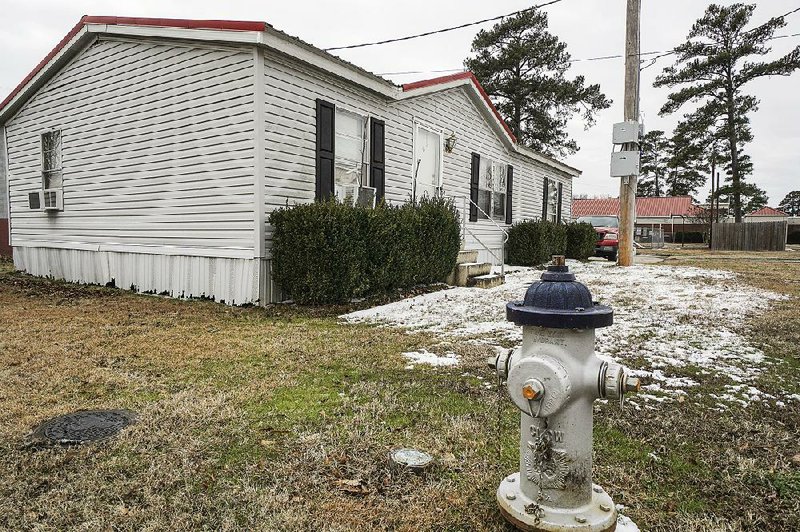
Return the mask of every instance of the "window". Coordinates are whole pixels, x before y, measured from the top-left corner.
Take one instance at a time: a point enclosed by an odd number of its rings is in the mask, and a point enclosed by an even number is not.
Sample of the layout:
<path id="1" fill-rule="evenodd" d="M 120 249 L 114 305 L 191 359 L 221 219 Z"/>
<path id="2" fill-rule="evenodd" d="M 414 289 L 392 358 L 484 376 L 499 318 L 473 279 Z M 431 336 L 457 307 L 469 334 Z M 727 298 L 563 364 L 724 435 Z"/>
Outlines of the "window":
<path id="1" fill-rule="evenodd" d="M 367 119 L 362 116 L 349 112 L 336 108 L 335 125 L 334 188 L 336 198 L 342 201 L 352 201 L 354 197 L 358 197 L 359 187 L 368 185 L 368 173 L 364 171 L 366 148 L 368 142 L 367 127 Z"/>
<path id="2" fill-rule="evenodd" d="M 61 131 L 55 130 L 41 134 L 42 169 L 43 185 L 44 190 L 57 189 L 62 188 L 62 155 L 61 150 L 62 146 L 61 139 Z"/>
<path id="3" fill-rule="evenodd" d="M 418 125 L 416 130 L 415 149 L 416 153 L 415 160 L 414 177 L 415 197 L 420 198 L 425 195 L 430 196 L 436 196 L 440 194 L 441 190 L 442 140 L 441 134 L 425 127 Z"/>
<path id="4" fill-rule="evenodd" d="M 556 181 L 548 178 L 548 196 L 547 217 L 548 221 L 554 222 L 558 222 L 558 185 Z"/>
<path id="5" fill-rule="evenodd" d="M 480 163 L 478 186 L 478 206 L 480 210 L 479 217 L 485 219 L 488 217 L 505 222 L 507 183 L 507 165 L 493 161 L 481 156 Z"/>

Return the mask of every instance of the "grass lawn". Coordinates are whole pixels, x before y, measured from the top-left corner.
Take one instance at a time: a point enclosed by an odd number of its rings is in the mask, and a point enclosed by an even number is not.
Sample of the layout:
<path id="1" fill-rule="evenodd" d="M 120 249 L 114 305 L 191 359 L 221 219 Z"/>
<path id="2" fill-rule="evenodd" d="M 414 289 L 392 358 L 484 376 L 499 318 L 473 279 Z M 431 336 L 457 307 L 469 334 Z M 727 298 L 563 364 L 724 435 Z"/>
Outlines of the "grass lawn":
<path id="1" fill-rule="evenodd" d="M 457 368 L 407 368 L 402 352 L 418 350 L 441 340 L 396 329 L 338 323 L 341 308 L 233 308 L 205 301 L 180 301 L 97 287 L 85 287 L 15 274 L 9 262 L 2 262 L 0 274 L 0 529 L 63 529 L 506 530 L 493 498 L 499 479 L 517 468 L 518 411 L 476 376 L 490 376 L 483 364 L 489 352 L 470 343 L 454 343 L 450 346 L 464 361 Z M 703 402 L 671 401 L 654 410 L 597 405 L 595 477 L 643 530 L 800 530 L 800 465 L 790 461 L 800 450 L 800 400 L 780 409 L 764 401 L 719 412 Z M 736 270 L 749 284 L 792 295 L 747 325 L 746 333 L 771 359 L 757 386 L 763 391 L 787 390 L 800 394 L 800 263 L 740 259 L 735 255 L 711 256 L 700 249 L 674 253 L 666 263 Z M 90 408 L 125 408 L 138 412 L 138 422 L 116 438 L 100 444 L 67 448 L 32 446 L 25 439 L 35 425 L 54 415 Z M 437 465 L 421 477 L 392 469 L 387 453 L 396 446 L 415 446 L 436 455 Z M 699 373 L 693 377 L 710 390 L 722 384 Z"/>

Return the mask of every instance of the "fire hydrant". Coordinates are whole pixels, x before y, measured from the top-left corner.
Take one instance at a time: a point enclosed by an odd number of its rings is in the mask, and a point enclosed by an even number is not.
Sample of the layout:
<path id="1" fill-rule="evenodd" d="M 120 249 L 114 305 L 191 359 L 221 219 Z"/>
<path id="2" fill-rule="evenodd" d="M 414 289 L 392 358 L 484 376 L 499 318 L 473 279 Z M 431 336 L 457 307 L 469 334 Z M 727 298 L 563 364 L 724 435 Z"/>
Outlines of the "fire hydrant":
<path id="1" fill-rule="evenodd" d="M 625 393 L 639 390 L 639 380 L 628 375 L 625 368 L 618 364 L 601 360 L 594 353 L 596 328 L 610 326 L 613 321 L 613 309 L 594 303 L 590 291 L 571 274 L 562 256 L 555 256 L 554 262 L 526 292 L 524 301 L 507 303 L 507 319 L 523 327 L 522 345 L 510 354 L 502 354 L 489 361 L 501 382 L 505 380 L 509 397 L 521 411 L 520 470 L 504 478 L 497 491 L 497 500 L 504 517 L 519 529 L 529 531 L 613 531 L 616 527 L 617 512 L 611 497 L 599 486 L 592 483 L 592 451 L 593 401 L 599 398 L 622 401 Z"/>

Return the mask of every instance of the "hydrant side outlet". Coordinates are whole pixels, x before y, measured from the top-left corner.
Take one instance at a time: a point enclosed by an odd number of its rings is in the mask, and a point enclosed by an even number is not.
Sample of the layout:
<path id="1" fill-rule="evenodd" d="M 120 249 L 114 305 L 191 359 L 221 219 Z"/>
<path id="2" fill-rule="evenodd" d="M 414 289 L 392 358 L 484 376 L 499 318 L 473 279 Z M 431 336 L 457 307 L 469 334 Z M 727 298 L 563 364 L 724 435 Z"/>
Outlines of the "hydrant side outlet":
<path id="1" fill-rule="evenodd" d="M 600 487 L 592 483 L 592 402 L 601 397 L 615 398 L 633 388 L 635 383 L 627 384 L 624 367 L 600 360 L 594 353 L 596 328 L 612 325 L 614 313 L 610 307 L 595 304 L 587 287 L 577 281 L 565 265 L 549 266 L 540 281 L 530 286 L 523 301 L 508 303 L 507 318 L 524 328 L 522 346 L 503 359 L 504 372 L 498 376 L 507 376 L 508 395 L 521 412 L 519 470 L 502 481 L 497 492 L 497 500 L 504 517 L 519 529 L 537 531 L 565 531 L 599 532 L 613 530 L 616 525 L 616 510 L 610 496 Z"/>

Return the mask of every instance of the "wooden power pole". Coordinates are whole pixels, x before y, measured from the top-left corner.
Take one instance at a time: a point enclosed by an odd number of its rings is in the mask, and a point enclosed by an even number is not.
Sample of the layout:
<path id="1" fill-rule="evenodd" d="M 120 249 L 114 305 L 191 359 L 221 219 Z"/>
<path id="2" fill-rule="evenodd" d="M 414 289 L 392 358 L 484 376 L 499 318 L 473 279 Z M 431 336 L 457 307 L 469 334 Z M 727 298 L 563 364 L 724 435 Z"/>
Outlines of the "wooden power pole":
<path id="1" fill-rule="evenodd" d="M 624 121 L 638 122 L 639 116 L 640 43 L 640 14 L 641 0 L 627 0 L 626 34 L 625 77 L 624 102 Z M 620 219 L 618 261 L 619 266 L 631 266 L 634 262 L 634 231 L 636 215 L 636 195 L 638 175 L 622 176 L 620 187 Z M 624 151 L 639 151 L 638 143 L 631 143 L 623 146 Z"/>

